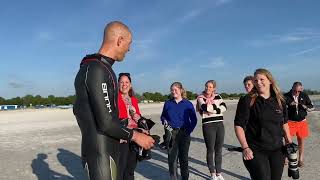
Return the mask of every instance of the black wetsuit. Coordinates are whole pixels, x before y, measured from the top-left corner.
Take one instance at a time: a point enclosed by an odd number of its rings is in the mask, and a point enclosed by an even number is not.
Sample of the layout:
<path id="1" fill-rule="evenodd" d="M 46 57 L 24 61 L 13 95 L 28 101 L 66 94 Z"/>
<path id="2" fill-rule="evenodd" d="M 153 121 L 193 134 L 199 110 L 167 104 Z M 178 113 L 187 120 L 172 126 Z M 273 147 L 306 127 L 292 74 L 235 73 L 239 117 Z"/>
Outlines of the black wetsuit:
<path id="1" fill-rule="evenodd" d="M 117 101 L 118 91 L 116 78 L 111 66 L 115 62 L 112 59 L 99 54 L 94 54 L 84 57 L 80 65 L 80 69 L 75 79 L 76 98 L 73 110 L 82 134 L 82 142 L 81 146 L 83 165 L 88 168 L 89 174 L 91 180 L 115 180 L 117 175 L 117 169 L 119 149 L 119 139 L 130 140 L 133 134 L 133 131 L 121 125 L 118 116 L 118 109 Z"/>

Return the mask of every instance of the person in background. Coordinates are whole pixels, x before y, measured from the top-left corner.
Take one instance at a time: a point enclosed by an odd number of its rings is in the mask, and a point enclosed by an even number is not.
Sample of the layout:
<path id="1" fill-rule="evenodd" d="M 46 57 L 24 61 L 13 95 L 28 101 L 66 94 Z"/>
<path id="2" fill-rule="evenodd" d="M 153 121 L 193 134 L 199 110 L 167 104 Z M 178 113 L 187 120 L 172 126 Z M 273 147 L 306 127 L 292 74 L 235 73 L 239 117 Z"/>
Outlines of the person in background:
<path id="1" fill-rule="evenodd" d="M 251 76 L 246 76 L 243 81 L 244 87 L 247 93 L 249 93 L 252 89 L 254 86 L 254 77 L 250 75 Z"/>
<path id="2" fill-rule="evenodd" d="M 291 136 L 297 136 L 298 145 L 299 151 L 299 155 L 298 166 L 303 168 L 304 164 L 304 141 L 309 135 L 308 123 L 306 117 L 307 115 L 307 111 L 312 109 L 313 105 L 309 97 L 306 93 L 303 92 L 303 87 L 301 82 L 294 82 L 291 90 L 285 94 L 286 102 L 288 109 L 288 113 L 289 121 L 288 123 L 290 131 Z"/>
<path id="3" fill-rule="evenodd" d="M 224 141 L 225 130 L 223 122 L 223 113 L 228 109 L 222 98 L 216 91 L 217 86 L 215 80 L 208 80 L 205 84 L 205 89 L 202 94 L 197 97 L 197 109 L 200 114 L 202 118 L 202 127 L 204 139 L 207 150 L 206 158 L 211 177 L 212 180 L 225 180 L 221 174 L 222 170 L 222 149 Z M 214 160 L 215 163 L 213 163 L 213 158 Z"/>
<path id="4" fill-rule="evenodd" d="M 180 82 L 175 82 L 170 86 L 171 94 L 172 98 L 168 100 L 164 103 L 163 110 L 161 116 L 161 120 L 163 125 L 172 127 L 170 129 L 166 129 L 166 136 L 171 138 L 170 139 L 167 146 L 168 148 L 168 159 L 170 179 L 173 180 L 178 180 L 177 165 L 179 158 L 181 176 L 182 180 L 186 180 L 189 178 L 188 155 L 190 144 L 191 139 L 190 135 L 194 129 L 197 123 L 197 119 L 194 107 L 190 101 L 186 99 L 186 91 Z"/>
<path id="5" fill-rule="evenodd" d="M 257 69 L 254 74 L 254 81 L 255 87 L 245 96 L 239 100 L 237 107 L 234 123 L 236 135 L 240 144 L 241 144 L 244 164 L 253 180 L 280 180 L 282 176 L 285 156 L 282 151 L 283 143 L 283 136 L 287 144 L 291 144 L 292 140 L 289 132 L 287 110 L 285 100 L 275 80 L 270 72 L 265 69 Z"/>
<path id="6" fill-rule="evenodd" d="M 249 92 L 253 89 L 254 85 L 254 77 L 250 75 L 251 76 L 246 76 L 243 81 L 243 84 L 245 89 L 247 93 L 251 93 Z M 233 151 L 242 152 L 242 148 L 240 147 L 230 147 L 226 149 L 229 151 Z M 240 99 L 244 97 L 245 96 L 241 96 Z"/>

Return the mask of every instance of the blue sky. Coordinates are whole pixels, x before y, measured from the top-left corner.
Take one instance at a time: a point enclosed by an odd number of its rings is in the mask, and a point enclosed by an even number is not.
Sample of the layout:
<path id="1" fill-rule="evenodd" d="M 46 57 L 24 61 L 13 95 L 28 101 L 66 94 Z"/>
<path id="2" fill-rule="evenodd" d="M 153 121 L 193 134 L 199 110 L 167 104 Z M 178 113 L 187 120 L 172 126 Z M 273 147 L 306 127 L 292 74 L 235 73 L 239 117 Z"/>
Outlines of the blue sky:
<path id="1" fill-rule="evenodd" d="M 187 89 L 196 92 L 200 92 L 206 80 L 214 79 L 218 82 L 218 92 L 243 92 L 242 79 L 247 75 L 253 73 L 256 68 L 264 67 L 270 70 L 278 81 L 282 90 L 287 91 L 295 80 L 301 81 L 307 89 L 320 90 L 320 10 L 320 0 L 280 0 L 259 1 L 249 0 L 245 1 L 235 0 L 184 0 L 168 1 L 142 0 L 138 1 L 128 0 L 111 1 L 107 0 L 58 0 L 54 1 L 42 0 L 19 1 L 15 0 L 4 0 L 0 8 L 0 52 L 1 56 L 0 77 L 0 97 L 9 98 L 28 94 L 46 96 L 52 94 L 56 96 L 74 95 L 73 81 L 79 67 L 79 62 L 84 55 L 97 52 L 100 46 L 104 27 L 106 23 L 115 20 L 123 21 L 130 27 L 133 33 L 133 42 L 131 50 L 123 62 L 114 64 L 115 73 L 128 72 L 132 74 L 134 88 L 137 92 L 156 91 L 163 93 L 169 93 L 169 85 L 175 81 L 181 81 Z"/>

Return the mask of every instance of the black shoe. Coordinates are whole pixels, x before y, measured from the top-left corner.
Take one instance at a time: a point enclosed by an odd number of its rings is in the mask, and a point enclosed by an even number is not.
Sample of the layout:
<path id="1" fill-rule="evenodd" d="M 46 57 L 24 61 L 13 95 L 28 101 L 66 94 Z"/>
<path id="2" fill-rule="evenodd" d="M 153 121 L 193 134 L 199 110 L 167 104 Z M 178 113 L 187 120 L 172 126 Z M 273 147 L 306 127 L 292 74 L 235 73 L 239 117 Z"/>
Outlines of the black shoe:
<path id="1" fill-rule="evenodd" d="M 159 148 L 165 150 L 167 150 L 167 147 L 165 142 L 163 142 L 159 144 Z"/>

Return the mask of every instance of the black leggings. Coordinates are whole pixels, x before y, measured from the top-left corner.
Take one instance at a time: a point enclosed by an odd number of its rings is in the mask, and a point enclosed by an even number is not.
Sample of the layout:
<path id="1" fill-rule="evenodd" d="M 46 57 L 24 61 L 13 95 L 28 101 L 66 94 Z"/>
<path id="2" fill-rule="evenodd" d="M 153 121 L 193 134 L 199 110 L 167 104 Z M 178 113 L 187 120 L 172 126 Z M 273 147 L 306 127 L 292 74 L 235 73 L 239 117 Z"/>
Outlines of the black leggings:
<path id="1" fill-rule="evenodd" d="M 119 171 L 118 175 L 117 180 L 134 180 L 134 175 L 135 169 L 137 165 L 137 152 L 132 149 L 134 148 L 131 148 L 132 144 L 128 143 L 122 143 L 124 144 L 120 144 L 120 148 L 119 165 Z"/>
<path id="2" fill-rule="evenodd" d="M 177 180 L 178 178 L 178 172 L 177 168 L 178 158 L 179 160 L 180 165 L 181 179 L 184 180 L 188 180 L 189 176 L 188 159 L 188 155 L 190 144 L 191 139 L 189 134 L 186 133 L 186 130 L 182 129 L 178 130 L 174 130 L 173 129 L 171 138 L 172 144 L 172 146 L 168 146 L 168 160 L 170 179 L 173 180 Z M 169 137 L 167 130 L 166 132 Z"/>
<path id="3" fill-rule="evenodd" d="M 223 147 L 225 131 L 223 122 L 222 121 L 220 122 L 214 122 L 203 124 L 202 128 L 203 130 L 203 134 L 207 150 L 207 156 L 206 154 L 207 163 L 210 173 L 221 173 L 222 167 L 222 147 Z M 215 153 L 214 159 L 215 163 L 213 163 L 213 153 Z"/>
<path id="4" fill-rule="evenodd" d="M 244 163 L 246 167 L 250 174 L 252 180 L 281 180 L 282 174 L 283 173 L 284 161 L 285 157 L 280 148 L 279 150 L 273 151 L 263 151 L 253 150 L 252 149 L 254 158 L 251 160 L 244 160 Z"/>

